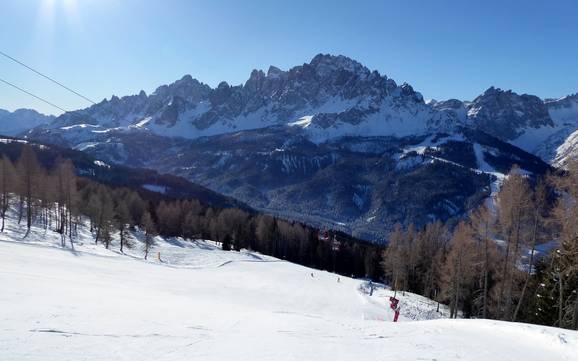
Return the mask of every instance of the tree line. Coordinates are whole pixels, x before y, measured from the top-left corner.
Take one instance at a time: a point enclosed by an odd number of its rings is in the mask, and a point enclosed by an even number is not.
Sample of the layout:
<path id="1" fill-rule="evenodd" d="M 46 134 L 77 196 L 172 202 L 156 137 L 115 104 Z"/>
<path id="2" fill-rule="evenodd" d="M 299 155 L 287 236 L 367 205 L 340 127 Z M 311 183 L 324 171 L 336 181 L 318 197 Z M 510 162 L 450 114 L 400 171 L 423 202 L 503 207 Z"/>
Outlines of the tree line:
<path id="1" fill-rule="evenodd" d="M 78 176 L 73 163 L 67 159 L 57 159 L 51 167 L 45 167 L 38 161 L 33 146 L 24 145 L 18 158 L 13 160 L 4 155 L 0 159 L 0 230 L 4 231 L 5 220 L 11 210 L 18 223 L 26 224 L 28 231 L 33 224 L 59 232 L 63 247 L 68 243 L 73 247 L 80 223 L 88 224 L 96 242 L 107 248 L 118 247 L 121 252 L 138 245 L 132 234 L 137 228 L 143 232 L 142 246 L 143 258 L 147 258 L 154 247 L 155 235 L 188 239 L 210 239 L 219 243 L 224 250 L 248 249 L 310 267 L 335 272 L 343 275 L 383 280 L 396 290 L 413 292 L 449 305 L 451 317 L 471 317 L 528 322 L 577 329 L 578 324 L 578 165 L 574 163 L 564 172 L 534 181 L 515 168 L 506 176 L 496 196 L 468 214 L 457 225 L 451 227 L 439 221 L 421 227 L 396 225 L 389 237 L 387 246 L 377 245 L 354 238 L 344 233 L 332 232 L 330 241 L 319 237 L 319 230 L 304 224 L 238 208 L 216 208 L 208 206 L 195 199 L 172 199 L 125 187 L 113 187 Z"/>
<path id="2" fill-rule="evenodd" d="M 160 196 L 144 190 L 111 186 L 78 176 L 73 163 L 67 159 L 57 159 L 51 167 L 45 167 L 38 160 L 33 146 L 25 144 L 18 158 L 13 161 L 4 154 L 0 160 L 0 179 L 2 231 L 9 208 L 13 206 L 19 224 L 25 222 L 28 230 L 35 224 L 60 233 L 63 247 L 68 243 L 72 248 L 78 232 L 78 225 L 85 221 L 89 226 L 96 244 L 101 244 L 108 248 L 112 247 L 114 236 L 119 240 L 118 245 L 120 252 L 133 248 L 137 244 L 132 235 L 137 228 L 143 231 L 143 257 L 147 258 L 153 248 L 156 235 L 189 239 L 210 239 L 219 243 L 224 250 L 235 250 L 248 249 L 311 267 L 332 271 L 350 276 L 379 278 L 382 274 L 379 264 L 382 247 L 356 239 L 344 233 L 336 233 L 340 246 L 335 250 L 330 242 L 319 240 L 317 229 L 298 222 L 286 220 L 264 214 L 236 208 L 221 209 L 208 206 L 196 199 L 176 199 Z"/>
<path id="3" fill-rule="evenodd" d="M 578 163 L 572 163 L 567 170 L 556 175 L 549 175 L 534 181 L 515 166 L 503 181 L 495 199 L 487 201 L 469 214 L 451 230 L 439 221 L 418 229 L 412 225 L 404 229 L 398 224 L 389 236 L 389 244 L 382 256 L 382 263 L 386 278 L 394 289 L 414 292 L 450 305 L 450 317 L 457 317 L 460 310 L 465 317 L 487 318 L 512 321 L 521 321 L 573 329 L 578 329 Z"/>

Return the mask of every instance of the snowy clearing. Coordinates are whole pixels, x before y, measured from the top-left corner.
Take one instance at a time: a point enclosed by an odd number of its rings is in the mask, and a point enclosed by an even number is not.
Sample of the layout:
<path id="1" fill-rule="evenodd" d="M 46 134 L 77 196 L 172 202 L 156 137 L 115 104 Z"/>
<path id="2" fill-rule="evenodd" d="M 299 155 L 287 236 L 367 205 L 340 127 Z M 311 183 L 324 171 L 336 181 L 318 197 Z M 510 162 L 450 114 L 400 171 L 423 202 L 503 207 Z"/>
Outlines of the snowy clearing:
<path id="1" fill-rule="evenodd" d="M 0 360 L 6 360 L 290 360 L 578 360 L 578 332 L 530 325 L 480 320 L 446 320 L 410 321 L 444 316 L 435 312 L 435 302 L 410 294 L 401 297 L 402 311 L 401 322 L 392 323 L 393 313 L 386 304 L 391 291 L 380 287 L 369 297 L 366 282 L 334 275 L 249 252 L 223 252 L 210 242 L 156 239 L 158 244 L 147 262 L 142 259 L 139 241 L 129 256 L 120 254 L 116 243 L 110 251 L 94 245 L 90 234 L 83 226 L 75 250 L 59 248 L 59 234 L 37 228 L 23 241 L 23 229 L 10 221 L 7 231 L 0 235 Z M 159 250 L 161 254 L 161 263 L 156 257 Z"/>

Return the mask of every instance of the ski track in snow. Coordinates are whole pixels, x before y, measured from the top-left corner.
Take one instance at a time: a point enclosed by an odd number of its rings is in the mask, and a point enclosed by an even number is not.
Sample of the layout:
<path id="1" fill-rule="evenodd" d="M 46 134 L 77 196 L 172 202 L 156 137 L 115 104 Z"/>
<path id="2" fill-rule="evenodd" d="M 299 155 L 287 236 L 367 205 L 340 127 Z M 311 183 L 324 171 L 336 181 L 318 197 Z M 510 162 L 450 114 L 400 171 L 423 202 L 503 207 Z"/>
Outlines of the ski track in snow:
<path id="1" fill-rule="evenodd" d="M 423 320 L 444 317 L 448 310 L 442 305 L 440 314 L 435 311 L 435 302 L 413 294 L 397 294 L 402 306 L 400 322 L 394 323 L 387 301 L 392 291 L 378 284 L 370 297 L 367 282 L 336 275 L 311 269 L 248 251 L 224 253 L 212 242 L 156 238 L 157 244 L 147 261 L 143 261 L 139 232 L 135 248 L 124 255 L 119 253 L 116 239 L 110 250 L 94 245 L 92 236 L 85 227 L 80 227 L 75 250 L 60 247 L 60 237 L 57 233 L 36 228 L 23 240 L 24 228 L 9 220 L 5 232 L 0 235 L 0 360 L 276 360 L 506 360 L 578 360 L 578 332 L 524 324 L 482 320 Z"/>

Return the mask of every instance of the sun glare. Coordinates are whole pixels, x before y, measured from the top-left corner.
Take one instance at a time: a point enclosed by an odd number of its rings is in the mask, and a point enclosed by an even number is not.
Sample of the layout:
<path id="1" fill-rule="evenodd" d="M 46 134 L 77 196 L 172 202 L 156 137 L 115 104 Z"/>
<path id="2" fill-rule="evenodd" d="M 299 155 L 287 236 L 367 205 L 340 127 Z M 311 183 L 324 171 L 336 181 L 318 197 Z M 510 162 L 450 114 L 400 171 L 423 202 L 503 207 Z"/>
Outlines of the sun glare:
<path id="1" fill-rule="evenodd" d="M 78 0 L 42 0 L 42 4 L 40 10 L 40 17 L 42 22 L 48 27 L 44 29 L 51 31 L 56 22 L 60 20 L 64 21 L 69 25 L 73 25 L 79 21 L 78 4 Z"/>

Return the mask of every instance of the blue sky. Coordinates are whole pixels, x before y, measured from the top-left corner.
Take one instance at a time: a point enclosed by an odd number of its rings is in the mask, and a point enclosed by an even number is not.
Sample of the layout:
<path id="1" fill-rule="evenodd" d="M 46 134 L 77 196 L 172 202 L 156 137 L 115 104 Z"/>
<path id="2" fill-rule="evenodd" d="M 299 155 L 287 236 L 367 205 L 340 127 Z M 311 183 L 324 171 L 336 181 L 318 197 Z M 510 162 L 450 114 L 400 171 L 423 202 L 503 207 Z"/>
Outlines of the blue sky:
<path id="1" fill-rule="evenodd" d="M 472 99 L 491 85 L 544 97 L 558 97 L 578 91 L 578 1 L 442 1 L 338 1 L 295 0 L 287 1 L 103 0 L 0 0 L 0 49 L 97 101 L 115 94 L 120 96 L 136 93 L 143 88 L 149 94 L 159 85 L 169 83 L 188 74 L 214 87 L 223 79 L 232 84 L 244 83 L 252 69 L 267 69 L 270 64 L 285 69 L 310 61 L 316 53 L 344 54 L 396 80 L 410 83 L 427 98 L 444 99 L 449 98 Z M 47 99 L 66 109 L 82 108 L 90 104 L 0 57 L 0 78 L 10 81 Z M 33 108 L 46 113 L 59 113 L 54 109 L 0 83 L 0 108 L 12 110 L 23 107 Z"/>

